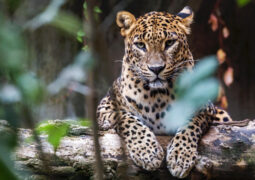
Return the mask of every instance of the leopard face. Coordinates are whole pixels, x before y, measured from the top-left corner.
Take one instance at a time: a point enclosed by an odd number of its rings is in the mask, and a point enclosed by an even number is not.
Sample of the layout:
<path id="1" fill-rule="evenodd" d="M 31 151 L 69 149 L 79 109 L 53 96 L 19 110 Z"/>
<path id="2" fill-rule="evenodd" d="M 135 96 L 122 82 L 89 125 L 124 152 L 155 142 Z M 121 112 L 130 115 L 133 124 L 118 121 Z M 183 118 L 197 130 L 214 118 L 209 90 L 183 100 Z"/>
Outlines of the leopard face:
<path id="1" fill-rule="evenodd" d="M 193 65 L 193 58 L 187 42 L 187 35 L 190 31 L 189 26 L 192 21 L 193 15 L 191 10 L 187 8 L 186 12 L 182 12 L 182 14 L 173 15 L 168 13 L 156 12 L 150 12 L 136 19 L 131 13 L 123 11 L 117 14 L 117 23 L 121 28 L 121 33 L 125 38 L 125 52 L 123 66 L 132 71 L 134 76 L 144 81 L 152 88 L 165 88 L 167 85 L 169 80 L 175 77 L 176 73 Z"/>

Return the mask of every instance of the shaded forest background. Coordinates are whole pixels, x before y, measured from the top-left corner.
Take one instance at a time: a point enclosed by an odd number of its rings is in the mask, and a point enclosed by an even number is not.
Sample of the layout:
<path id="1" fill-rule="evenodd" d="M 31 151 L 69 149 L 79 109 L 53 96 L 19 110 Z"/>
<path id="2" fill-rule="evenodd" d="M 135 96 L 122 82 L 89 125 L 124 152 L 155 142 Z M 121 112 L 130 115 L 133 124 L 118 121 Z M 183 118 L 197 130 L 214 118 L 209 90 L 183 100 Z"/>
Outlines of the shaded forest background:
<path id="1" fill-rule="evenodd" d="M 107 91 L 114 79 L 119 76 L 121 68 L 121 62 L 124 51 L 124 44 L 118 28 L 115 23 L 115 15 L 118 10 L 126 10 L 131 12 L 137 17 L 151 11 L 166 11 L 172 13 L 176 13 L 181 10 L 184 6 L 188 5 L 194 10 L 195 14 L 194 22 L 192 25 L 192 33 L 189 37 L 189 43 L 195 59 L 201 58 L 205 56 L 215 54 L 219 48 L 223 48 L 227 55 L 227 62 L 220 65 L 219 72 L 219 77 L 222 77 L 222 73 L 230 66 L 234 68 L 234 82 L 228 87 L 223 84 L 228 103 L 228 109 L 234 120 L 239 120 L 247 118 L 254 118 L 255 114 L 255 45 L 255 3 L 253 1 L 242 7 L 238 6 L 235 0 L 162 0 L 141 0 L 137 1 L 131 0 L 102 0 L 97 2 L 97 6 L 103 11 L 99 15 L 102 28 L 102 36 L 107 48 L 107 56 L 104 62 L 100 62 L 96 70 L 97 76 L 96 88 L 97 92 L 96 103 Z M 56 79 L 64 68 L 73 63 L 76 56 L 80 51 L 83 46 L 75 37 L 68 34 L 59 29 L 49 25 L 44 25 L 33 31 L 26 31 L 26 40 L 28 45 L 31 50 L 29 56 L 34 61 L 29 61 L 29 65 L 36 73 L 41 78 L 48 84 L 52 83 Z M 86 117 L 89 105 L 85 96 L 70 89 L 61 90 L 37 109 L 38 120 L 51 119 L 58 119 L 82 117 Z M 8 13 L 12 20 L 19 24 L 23 24 L 44 10 L 50 2 L 49 0 L 25 0 L 16 7 L 1 8 Z M 213 32 L 208 22 L 211 14 L 218 2 L 219 2 L 220 15 L 226 24 L 230 33 L 229 37 L 220 42 L 219 34 L 217 31 Z M 83 2 L 78 0 L 66 1 L 66 3 L 60 8 L 73 14 L 82 20 L 83 14 Z"/>

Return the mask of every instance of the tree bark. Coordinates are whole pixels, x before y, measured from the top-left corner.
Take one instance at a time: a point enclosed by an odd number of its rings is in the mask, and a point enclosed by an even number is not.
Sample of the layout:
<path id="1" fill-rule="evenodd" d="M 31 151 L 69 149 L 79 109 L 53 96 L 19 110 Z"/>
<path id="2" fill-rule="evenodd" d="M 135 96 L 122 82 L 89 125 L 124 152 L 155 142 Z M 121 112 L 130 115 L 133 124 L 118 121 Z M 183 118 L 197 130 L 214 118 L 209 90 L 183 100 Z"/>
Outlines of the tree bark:
<path id="1" fill-rule="evenodd" d="M 247 179 L 255 179 L 255 120 L 245 120 L 227 124 L 213 125 L 208 132 L 202 139 L 199 146 L 199 157 L 196 165 L 188 179 L 240 179 L 244 177 Z M 33 175 L 30 175 L 35 179 L 49 178 L 60 179 L 85 179 L 93 176 L 93 168 L 95 160 L 94 155 L 93 137 L 91 135 L 91 130 L 86 127 L 77 126 L 72 125 L 67 137 L 63 138 L 58 149 L 55 154 L 51 145 L 46 142 L 46 135 L 40 135 L 44 151 L 47 155 L 47 159 L 50 169 L 45 169 L 40 159 L 34 142 L 29 142 L 27 138 L 31 136 L 31 130 L 25 129 L 20 129 L 19 135 L 20 139 L 20 145 L 15 154 L 15 159 L 17 170 L 24 172 L 32 170 Z M 126 163 L 123 160 L 123 153 L 120 138 L 113 130 L 105 132 L 100 132 L 101 153 L 104 164 L 104 179 L 176 179 L 171 176 L 164 163 L 160 169 L 154 172 L 147 172 L 135 166 L 129 158 Z M 165 149 L 171 138 L 170 136 L 158 136 L 157 138 Z M 52 123 L 59 123 L 59 120 L 56 120 Z"/>

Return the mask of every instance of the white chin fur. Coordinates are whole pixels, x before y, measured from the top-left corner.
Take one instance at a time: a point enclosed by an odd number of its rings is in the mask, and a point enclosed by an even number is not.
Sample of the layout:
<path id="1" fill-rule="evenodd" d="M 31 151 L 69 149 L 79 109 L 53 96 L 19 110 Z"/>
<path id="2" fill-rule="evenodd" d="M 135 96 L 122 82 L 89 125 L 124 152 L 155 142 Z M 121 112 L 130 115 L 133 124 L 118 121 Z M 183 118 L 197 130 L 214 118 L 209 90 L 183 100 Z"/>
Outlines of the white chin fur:
<path id="1" fill-rule="evenodd" d="M 161 88 L 165 87 L 165 83 L 161 81 L 157 80 L 156 81 L 150 82 L 149 85 L 151 88 Z"/>

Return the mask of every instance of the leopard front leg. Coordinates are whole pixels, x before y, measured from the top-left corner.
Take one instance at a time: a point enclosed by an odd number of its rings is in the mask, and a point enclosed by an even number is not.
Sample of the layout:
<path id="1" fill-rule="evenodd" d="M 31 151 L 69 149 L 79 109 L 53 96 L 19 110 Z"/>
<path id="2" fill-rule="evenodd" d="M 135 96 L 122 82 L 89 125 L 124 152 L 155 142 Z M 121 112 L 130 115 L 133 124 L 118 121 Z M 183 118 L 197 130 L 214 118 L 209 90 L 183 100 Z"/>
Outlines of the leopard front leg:
<path id="1" fill-rule="evenodd" d="M 188 125 L 188 126 L 180 130 L 171 141 L 167 148 L 167 155 L 166 159 L 167 163 L 167 166 L 172 175 L 179 178 L 184 178 L 189 175 L 190 170 L 194 167 L 198 153 L 197 152 L 198 143 L 202 135 L 208 128 L 212 120 L 213 119 L 209 116 L 204 114 L 200 114 L 196 116 L 192 119 L 192 120 Z"/>
<path id="2" fill-rule="evenodd" d="M 162 148 L 156 139 L 156 137 L 154 134 L 147 126 L 143 125 L 141 121 L 136 117 L 130 114 L 124 114 L 120 119 L 120 121 L 117 126 L 117 131 L 123 139 L 130 156 L 133 161 L 137 166 L 141 167 L 146 170 L 151 171 L 158 169 L 161 165 L 164 158 L 164 152 Z"/>
<path id="3" fill-rule="evenodd" d="M 103 98 L 99 104 L 97 108 L 97 120 L 99 128 L 99 130 L 108 130 L 114 127 L 118 120 L 118 114 L 116 101 L 112 100 L 112 99 L 109 94 Z"/>

